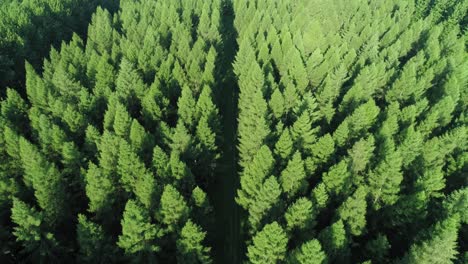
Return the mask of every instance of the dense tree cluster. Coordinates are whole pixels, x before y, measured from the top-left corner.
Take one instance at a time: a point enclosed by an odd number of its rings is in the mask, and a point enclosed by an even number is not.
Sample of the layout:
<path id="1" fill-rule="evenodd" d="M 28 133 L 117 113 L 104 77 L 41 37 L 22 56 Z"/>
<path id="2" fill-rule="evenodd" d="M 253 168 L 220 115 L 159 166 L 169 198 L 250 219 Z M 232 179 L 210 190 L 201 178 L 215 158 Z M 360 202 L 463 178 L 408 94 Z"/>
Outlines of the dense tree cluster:
<path id="1" fill-rule="evenodd" d="M 349 0 L 64 0 L 4 0 L 0 6 L 0 259 L 15 263 L 199 263 L 245 262 L 250 263 L 466 263 L 468 247 L 468 0 L 399 0 L 377 1 Z M 236 174 L 237 178 L 219 180 Z"/>
<path id="2" fill-rule="evenodd" d="M 7 85 L 11 85 L 23 87 L 25 75 L 24 68 L 24 59 L 28 60 L 38 70 L 42 64 L 43 57 L 48 54 L 51 45 L 58 46 L 63 39 L 70 39 L 74 32 L 83 37 L 86 32 L 86 26 L 92 14 L 98 5 L 106 8 L 113 12 L 118 6 L 118 0 L 5 0 L 0 1 L 0 86 L 2 89 L 2 96 L 4 90 Z"/>
<path id="3" fill-rule="evenodd" d="M 384 263 L 395 261 L 405 263 L 450 263 L 456 260 L 461 263 L 467 258 L 463 254 L 467 249 L 466 222 L 459 214 L 468 210 L 466 165 L 468 132 L 466 127 L 468 72 L 466 44 L 467 1 L 344 1 L 340 0 L 286 1 L 266 0 L 246 1 L 233 1 L 239 48 L 234 64 L 240 90 L 238 120 L 240 179 L 237 202 L 246 212 L 243 228 L 249 263 L 357 263 L 365 261 Z"/>
<path id="4" fill-rule="evenodd" d="M 142 262 L 158 259 L 164 262 L 178 261 L 189 264 L 196 258 L 201 263 L 210 263 L 212 257 L 209 232 L 213 221 L 213 213 L 206 192 L 207 184 L 212 181 L 218 156 L 219 126 L 218 110 L 213 99 L 217 55 L 220 44 L 219 21 L 220 1 L 121 1 L 119 12 L 114 15 L 99 6 L 91 19 L 85 42 L 77 35 L 58 49 L 52 48 L 49 59 L 44 60 L 42 74 L 26 63 L 26 99 L 13 89 L 7 89 L 5 98 L 1 103 L 1 145 L 0 192 L 2 253 L 17 261 L 24 260 L 50 262 L 58 259 L 107 263 L 119 260 Z M 55 1 L 54 7 L 63 8 L 75 1 Z M 62 22 L 54 26 L 66 25 Z"/>

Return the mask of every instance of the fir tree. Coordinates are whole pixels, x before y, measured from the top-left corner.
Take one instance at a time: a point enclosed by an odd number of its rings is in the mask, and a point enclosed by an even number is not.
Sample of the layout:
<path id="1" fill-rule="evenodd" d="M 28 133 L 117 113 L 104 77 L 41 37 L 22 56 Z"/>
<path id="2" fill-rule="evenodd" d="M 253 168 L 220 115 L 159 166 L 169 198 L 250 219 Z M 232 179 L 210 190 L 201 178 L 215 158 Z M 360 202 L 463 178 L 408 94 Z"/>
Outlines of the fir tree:
<path id="1" fill-rule="evenodd" d="M 122 225 L 122 235 L 120 235 L 117 245 L 124 250 L 127 255 L 136 255 L 135 260 L 142 258 L 146 255 L 151 256 L 152 253 L 160 250 L 156 242 L 158 234 L 158 229 L 156 225 L 152 224 L 148 212 L 136 202 L 130 199 L 126 204 L 121 223 Z"/>
<path id="2" fill-rule="evenodd" d="M 178 191 L 174 187 L 170 185 L 166 185 L 161 195 L 159 212 L 158 213 L 161 219 L 161 222 L 166 225 L 168 231 L 172 231 L 181 228 L 181 224 L 186 220 L 189 212 L 189 209 L 184 199 Z"/>
<path id="3" fill-rule="evenodd" d="M 289 197 L 291 197 L 303 191 L 303 189 L 306 185 L 306 177 L 303 159 L 302 161 L 300 152 L 296 152 L 288 163 L 287 167 L 281 172 L 280 180 L 283 191 L 287 193 Z"/>
<path id="4" fill-rule="evenodd" d="M 211 263 L 210 254 L 210 248 L 203 245 L 204 240 L 207 232 L 203 232 L 201 228 L 195 224 L 189 219 L 182 229 L 180 237 L 176 242 L 177 246 L 177 259 L 178 263 Z"/>
<path id="5" fill-rule="evenodd" d="M 327 255 L 323 251 L 319 241 L 316 239 L 314 239 L 309 241 L 302 244 L 300 248 L 299 248 L 293 252 L 291 257 L 290 263 L 299 264 L 318 264 L 327 263 Z"/>
<path id="6" fill-rule="evenodd" d="M 287 243 L 287 239 L 286 235 L 282 229 L 277 222 L 273 222 L 273 223 L 266 225 L 261 231 L 257 233 L 253 239 L 253 244 L 248 247 L 248 251 L 247 255 L 250 263 L 275 263 L 284 260 L 285 256 Z"/>

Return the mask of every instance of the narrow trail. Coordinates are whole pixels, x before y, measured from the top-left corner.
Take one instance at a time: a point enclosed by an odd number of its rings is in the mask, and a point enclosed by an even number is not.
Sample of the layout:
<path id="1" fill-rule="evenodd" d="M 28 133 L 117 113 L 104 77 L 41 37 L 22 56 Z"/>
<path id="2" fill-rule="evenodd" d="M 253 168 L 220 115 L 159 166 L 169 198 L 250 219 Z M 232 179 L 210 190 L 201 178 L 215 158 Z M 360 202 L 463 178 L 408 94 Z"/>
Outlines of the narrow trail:
<path id="1" fill-rule="evenodd" d="M 217 95 L 220 111 L 222 118 L 222 143 L 221 148 L 222 152 L 222 156 L 219 162 L 220 165 L 216 174 L 218 178 L 211 189 L 212 200 L 216 216 L 216 229 L 218 236 L 214 248 L 215 262 L 224 264 L 235 263 L 240 263 L 242 258 L 242 243 L 240 223 L 240 207 L 235 203 L 235 198 L 239 183 L 237 164 L 237 110 L 238 90 L 236 78 L 232 66 L 237 51 L 236 32 L 233 24 L 234 14 L 231 1 L 225 1 L 224 9 L 222 11 L 222 21 L 221 30 L 223 43 L 218 66 L 220 74 L 223 78 L 219 85 Z"/>

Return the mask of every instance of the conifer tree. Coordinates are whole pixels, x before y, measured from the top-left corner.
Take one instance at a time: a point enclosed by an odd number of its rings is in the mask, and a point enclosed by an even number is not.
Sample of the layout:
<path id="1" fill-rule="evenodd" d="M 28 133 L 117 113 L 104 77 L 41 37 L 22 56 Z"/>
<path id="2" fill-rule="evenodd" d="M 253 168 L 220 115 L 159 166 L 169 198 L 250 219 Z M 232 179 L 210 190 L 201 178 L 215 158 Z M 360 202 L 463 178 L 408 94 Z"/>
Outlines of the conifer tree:
<path id="1" fill-rule="evenodd" d="M 275 145 L 275 154 L 279 156 L 282 160 L 288 160 L 293 151 L 293 144 L 289 131 L 287 128 L 283 130 L 283 132 Z"/>
<path id="2" fill-rule="evenodd" d="M 20 154 L 25 174 L 24 179 L 25 183 L 34 189 L 34 193 L 39 205 L 44 211 L 44 218 L 52 224 L 56 224 L 63 219 L 66 214 L 66 197 L 63 180 L 59 171 L 54 164 L 47 161 L 37 150 L 33 145 L 23 138 L 20 138 L 19 142 Z"/>
<path id="3" fill-rule="evenodd" d="M 83 214 L 78 215 L 77 232 L 77 239 L 80 249 L 80 253 L 79 260 L 87 263 L 91 263 L 97 261 L 99 262 L 112 261 L 113 257 L 109 239 L 106 236 L 101 226 L 87 219 Z"/>
<path id="4" fill-rule="evenodd" d="M 125 138 L 127 138 L 129 134 L 132 121 L 130 115 L 129 115 L 125 106 L 119 103 L 116 104 L 115 113 L 115 119 L 113 123 L 113 129 L 116 135 Z"/>
<path id="5" fill-rule="evenodd" d="M 189 219 L 182 229 L 180 237 L 177 241 L 177 259 L 178 263 L 211 263 L 210 254 L 210 248 L 203 245 L 204 240 L 207 232 L 203 232 L 200 227 L 195 224 Z"/>
<path id="6" fill-rule="evenodd" d="M 342 204 L 338 210 L 339 215 L 341 220 L 346 223 L 350 234 L 358 236 L 364 232 L 366 225 L 366 205 L 367 207 L 366 198 L 367 193 L 365 187 L 359 187 L 352 196 L 351 196 Z"/>
<path id="7" fill-rule="evenodd" d="M 273 223 L 266 225 L 261 231 L 257 233 L 253 239 L 253 244 L 248 247 L 248 251 L 247 255 L 250 263 L 275 263 L 284 260 L 285 256 L 287 243 L 287 239 L 286 235 L 281 227 L 277 222 L 273 222 Z"/>
<path id="8" fill-rule="evenodd" d="M 377 165 L 375 171 L 371 172 L 368 177 L 368 181 L 370 188 L 370 194 L 373 199 L 373 205 L 378 209 L 382 205 L 390 205 L 395 203 L 398 198 L 398 194 L 400 190 L 400 184 L 403 179 L 403 176 L 401 172 L 401 166 L 402 160 L 400 155 L 397 151 L 393 151 L 381 163 Z"/>
<path id="9" fill-rule="evenodd" d="M 274 162 L 271 151 L 268 147 L 264 145 L 259 150 L 251 163 L 246 167 L 240 178 L 240 182 L 241 188 L 238 190 L 237 195 L 236 202 L 241 205 L 244 209 L 248 209 L 254 203 L 260 189 L 265 178 L 272 173 Z"/>
<path id="10" fill-rule="evenodd" d="M 328 227 L 322 231 L 319 235 L 319 239 L 327 255 L 331 261 L 342 261 L 347 259 L 348 255 L 348 243 L 349 243 L 345 228 L 344 227 L 343 222 L 340 220 Z"/>
<path id="11" fill-rule="evenodd" d="M 117 245 L 124 250 L 127 255 L 137 255 L 133 260 L 138 261 L 139 257 L 141 261 L 144 260 L 145 255 L 150 256 L 155 252 L 160 250 L 156 242 L 158 235 L 158 227 L 150 222 L 151 220 L 148 211 L 141 206 L 136 202 L 132 200 L 129 200 L 126 205 L 121 224 L 122 224 L 122 235 L 120 235 Z"/>
<path id="12" fill-rule="evenodd" d="M 290 259 L 290 263 L 299 264 L 318 264 L 327 263 L 327 255 L 323 251 L 319 241 L 317 239 L 313 239 L 301 245 L 301 247 L 294 251 Z"/>
<path id="13" fill-rule="evenodd" d="M 196 102 L 193 96 L 192 91 L 187 85 L 183 86 L 177 105 L 178 107 L 178 114 L 180 118 L 186 126 L 190 128 L 194 125 L 195 119 L 194 115 L 194 111 L 196 104 Z"/>
<path id="14" fill-rule="evenodd" d="M 161 221 L 166 227 L 168 231 L 172 231 L 181 228 L 181 224 L 186 220 L 189 212 L 189 209 L 184 199 L 178 191 L 177 189 L 170 185 L 166 185 L 161 196 L 160 202 L 160 206 L 158 214 L 160 215 Z"/>
<path id="15" fill-rule="evenodd" d="M 280 186 L 275 177 L 271 176 L 272 177 L 267 178 L 259 190 L 254 202 L 248 209 L 249 215 L 249 223 L 252 230 L 257 230 L 260 224 L 265 217 L 272 208 L 279 202 L 279 198 L 281 194 Z"/>
<path id="16" fill-rule="evenodd" d="M 116 199 L 115 189 L 117 188 L 116 183 L 112 177 L 104 172 L 101 168 L 92 163 L 89 163 L 88 169 L 85 175 L 86 189 L 86 193 L 89 200 L 89 211 L 94 212 L 99 216 L 113 208 L 112 206 Z"/>
<path id="17" fill-rule="evenodd" d="M 11 211 L 11 219 L 15 225 L 13 233 L 16 237 L 16 240 L 20 242 L 28 253 L 30 253 L 33 259 L 43 261 L 52 261 L 56 256 L 58 247 L 58 243 L 55 237 L 52 233 L 46 231 L 46 223 L 44 217 L 41 212 L 36 211 L 36 210 L 20 200 L 15 198 L 13 201 L 13 205 Z"/>
<path id="18" fill-rule="evenodd" d="M 460 225 L 459 221 L 461 221 L 458 214 L 437 223 L 429 232 L 430 237 L 429 238 L 412 245 L 409 251 L 402 260 L 402 263 L 452 263 L 452 260 L 456 258 L 457 253 L 456 243 L 458 230 Z"/>
<path id="19" fill-rule="evenodd" d="M 306 177 L 303 159 L 302 161 L 300 152 L 296 152 L 293 156 L 288 163 L 287 167 L 281 172 L 280 180 L 283 191 L 288 194 L 289 198 L 303 191 L 303 189 L 306 185 Z"/>
<path id="20" fill-rule="evenodd" d="M 300 231 L 308 228 L 312 228 L 314 226 L 315 214 L 312 202 L 306 198 L 303 197 L 296 200 L 287 210 L 285 214 L 285 218 L 287 223 L 287 230 L 297 229 Z"/>

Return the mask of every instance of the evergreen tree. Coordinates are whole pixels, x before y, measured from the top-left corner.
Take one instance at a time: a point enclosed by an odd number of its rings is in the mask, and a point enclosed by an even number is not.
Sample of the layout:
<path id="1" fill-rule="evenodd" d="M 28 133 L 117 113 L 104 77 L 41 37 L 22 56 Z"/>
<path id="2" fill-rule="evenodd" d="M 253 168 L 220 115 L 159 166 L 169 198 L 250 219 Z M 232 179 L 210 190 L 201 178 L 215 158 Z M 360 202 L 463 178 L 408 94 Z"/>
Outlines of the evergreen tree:
<path id="1" fill-rule="evenodd" d="M 345 261 L 348 257 L 348 243 L 349 243 L 345 228 L 344 227 L 343 222 L 340 220 L 328 227 L 322 231 L 319 235 L 319 239 L 324 249 L 331 261 Z"/>
<path id="2" fill-rule="evenodd" d="M 367 192 L 365 187 L 359 187 L 352 196 L 351 196 L 342 204 L 338 210 L 339 215 L 341 220 L 346 223 L 350 234 L 358 236 L 362 234 L 365 230 L 366 224 L 366 207 L 367 205 L 366 200 L 366 196 Z"/>
<path id="3" fill-rule="evenodd" d="M 285 256 L 287 243 L 287 239 L 286 235 L 281 227 L 277 222 L 273 222 L 273 223 L 266 225 L 261 231 L 257 233 L 253 239 L 253 244 L 248 247 L 248 251 L 247 255 L 250 263 L 275 263 L 284 260 Z"/>
<path id="4" fill-rule="evenodd" d="M 99 216 L 108 211 L 112 209 L 112 205 L 113 205 L 116 199 L 116 183 L 112 177 L 104 172 L 101 168 L 92 163 L 89 163 L 88 169 L 85 175 L 86 189 L 86 193 L 89 200 L 89 212 L 95 212 Z"/>
<path id="5" fill-rule="evenodd" d="M 178 191 L 174 187 L 170 185 L 166 185 L 161 195 L 159 212 L 158 213 L 161 219 L 161 221 L 166 227 L 168 231 L 178 230 L 181 226 L 181 223 L 185 222 L 189 213 L 189 209 L 184 199 Z"/>
<path id="6" fill-rule="evenodd" d="M 236 202 L 244 208 L 248 210 L 249 207 L 254 203 L 260 189 L 265 178 L 272 173 L 274 161 L 270 149 L 264 145 L 259 150 L 253 160 L 245 169 L 240 178 L 240 183 L 241 187 L 237 193 Z"/>
<path id="7" fill-rule="evenodd" d="M 11 220 L 15 225 L 13 233 L 16 237 L 16 240 L 21 243 L 26 251 L 30 254 L 32 259 L 43 261 L 52 261 L 57 255 L 58 243 L 55 237 L 52 233 L 46 231 L 46 225 L 45 220 L 42 214 L 22 201 L 15 198 L 13 201 L 13 205 L 11 211 Z"/>
<path id="8" fill-rule="evenodd" d="M 296 152 L 288 163 L 287 167 L 281 172 L 280 180 L 283 191 L 287 193 L 289 197 L 295 196 L 298 192 L 302 192 L 306 184 L 306 177 L 303 159 L 302 161 L 300 152 Z"/>
<path id="9" fill-rule="evenodd" d="M 129 200 L 126 205 L 121 224 L 122 224 L 122 235 L 120 235 L 117 245 L 124 250 L 127 255 L 136 255 L 135 259 L 142 258 L 139 260 L 144 260 L 145 255 L 151 256 L 155 252 L 160 250 L 156 242 L 158 235 L 158 229 L 156 225 L 152 224 L 148 211 L 141 206 L 136 202 L 132 200 Z"/>
<path id="10" fill-rule="evenodd" d="M 452 263 L 452 260 L 456 258 L 457 253 L 456 245 L 457 235 L 460 224 L 460 219 L 458 215 L 454 215 L 454 216 L 439 222 L 430 230 L 429 238 L 412 245 L 409 251 L 402 260 L 402 263 Z"/>
<path id="11" fill-rule="evenodd" d="M 375 170 L 369 174 L 368 181 L 370 188 L 370 194 L 373 199 L 373 204 L 377 209 L 384 205 L 390 205 L 395 203 L 398 198 L 398 194 L 400 190 L 400 184 L 403 179 L 403 176 L 401 172 L 401 165 L 402 161 L 401 157 L 397 151 L 393 151 L 381 162 L 383 163 L 378 164 Z"/>
<path id="12" fill-rule="evenodd" d="M 290 263 L 299 264 L 318 264 L 327 263 L 327 255 L 323 251 L 319 241 L 317 239 L 313 239 L 301 245 L 301 247 L 296 250 L 292 254 Z"/>
<path id="13" fill-rule="evenodd" d="M 287 210 L 285 214 L 285 218 L 287 223 L 287 229 L 290 230 L 294 229 L 303 230 L 314 226 L 315 214 L 312 202 L 306 198 L 303 197 L 296 200 Z"/>
<path id="14" fill-rule="evenodd" d="M 182 229 L 180 237 L 176 242 L 177 246 L 177 259 L 178 263 L 211 263 L 210 254 L 210 248 L 203 245 L 204 240 L 207 232 L 203 232 L 200 227 L 195 224 L 189 219 Z"/>
<path id="15" fill-rule="evenodd" d="M 66 214 L 66 197 L 63 180 L 59 171 L 54 164 L 47 161 L 37 150 L 33 145 L 23 138 L 20 138 L 19 143 L 20 154 L 25 174 L 24 177 L 25 184 L 32 186 L 36 198 L 39 205 L 44 211 L 44 218 L 52 224 L 56 224 L 63 219 Z"/>
<path id="16" fill-rule="evenodd" d="M 286 128 L 281 135 L 277 142 L 275 146 L 275 154 L 279 156 L 282 160 L 288 160 L 293 150 L 293 144 L 289 131 L 290 130 Z"/>
<path id="17" fill-rule="evenodd" d="M 261 222 L 272 208 L 277 202 L 278 204 L 281 193 L 280 185 L 279 184 L 274 176 L 267 178 L 259 190 L 254 203 L 248 208 L 249 216 L 249 222 L 252 230 L 257 230 Z"/>
<path id="18" fill-rule="evenodd" d="M 77 232 L 77 239 L 80 249 L 80 253 L 79 260 L 86 263 L 112 261 L 112 254 L 113 253 L 108 240 L 101 226 L 87 219 L 83 214 L 78 215 Z"/>
<path id="19" fill-rule="evenodd" d="M 180 118 L 187 127 L 191 127 L 194 125 L 195 119 L 194 114 L 195 114 L 194 110 L 196 105 L 196 102 L 193 96 L 192 91 L 188 86 L 183 86 L 177 105 L 178 107 L 178 114 Z"/>

